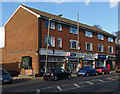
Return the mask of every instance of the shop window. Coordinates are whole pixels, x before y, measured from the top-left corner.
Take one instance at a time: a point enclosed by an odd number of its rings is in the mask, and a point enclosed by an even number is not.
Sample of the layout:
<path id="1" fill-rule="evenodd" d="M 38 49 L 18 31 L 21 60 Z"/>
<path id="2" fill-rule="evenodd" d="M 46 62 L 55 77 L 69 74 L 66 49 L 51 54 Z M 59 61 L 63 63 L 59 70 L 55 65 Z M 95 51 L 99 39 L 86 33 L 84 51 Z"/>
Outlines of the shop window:
<path id="1" fill-rule="evenodd" d="M 77 34 L 78 34 L 78 32 L 76 28 L 70 27 L 70 33 Z"/>
<path id="2" fill-rule="evenodd" d="M 62 48 L 62 38 L 57 38 L 57 46 L 58 48 Z"/>
<path id="3" fill-rule="evenodd" d="M 70 49 L 77 49 L 77 41 L 75 40 L 70 40 Z"/>
<path id="4" fill-rule="evenodd" d="M 55 37 L 49 36 L 48 41 L 48 46 L 50 46 L 55 47 Z M 47 46 L 47 36 L 45 36 L 45 46 Z"/>
<path id="5" fill-rule="evenodd" d="M 86 50 L 89 51 L 93 51 L 92 43 L 90 43 L 86 42 Z"/>
<path id="6" fill-rule="evenodd" d="M 50 22 L 50 29 L 55 29 L 55 23 L 54 22 Z M 45 21 L 45 28 L 48 28 L 49 21 Z"/>
<path id="7" fill-rule="evenodd" d="M 113 53 L 113 47 L 109 46 L 108 47 L 108 53 Z"/>
<path id="8" fill-rule="evenodd" d="M 98 52 L 103 52 L 103 45 L 98 45 Z"/>
<path id="9" fill-rule="evenodd" d="M 85 36 L 88 37 L 92 37 L 92 32 L 86 31 L 85 32 Z"/>
<path id="10" fill-rule="evenodd" d="M 62 31 L 62 25 L 61 24 L 57 24 L 57 29 L 58 31 Z"/>

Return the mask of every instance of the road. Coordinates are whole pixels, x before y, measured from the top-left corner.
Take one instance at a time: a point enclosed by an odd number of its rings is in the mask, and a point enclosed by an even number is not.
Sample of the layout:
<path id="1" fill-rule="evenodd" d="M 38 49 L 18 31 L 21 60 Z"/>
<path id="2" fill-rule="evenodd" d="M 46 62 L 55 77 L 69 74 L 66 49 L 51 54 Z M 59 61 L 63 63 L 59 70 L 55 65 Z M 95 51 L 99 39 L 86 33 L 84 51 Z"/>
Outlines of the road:
<path id="1" fill-rule="evenodd" d="M 2 86 L 2 90 L 3 94 L 5 94 L 9 92 L 12 92 L 9 94 L 15 94 L 19 92 L 21 93 L 25 92 L 29 94 L 40 94 L 44 93 L 44 94 L 48 93 L 47 94 L 55 92 L 63 93 L 68 94 L 71 92 L 72 93 L 83 92 L 81 93 L 86 92 L 107 92 L 114 94 L 120 94 L 120 73 L 114 73 L 112 74 L 108 74 L 95 76 L 83 77 L 72 77 L 70 80 L 66 79 L 55 81 L 45 81 L 42 79 L 34 79 L 16 80 L 12 83 L 14 84 L 7 84 Z"/>

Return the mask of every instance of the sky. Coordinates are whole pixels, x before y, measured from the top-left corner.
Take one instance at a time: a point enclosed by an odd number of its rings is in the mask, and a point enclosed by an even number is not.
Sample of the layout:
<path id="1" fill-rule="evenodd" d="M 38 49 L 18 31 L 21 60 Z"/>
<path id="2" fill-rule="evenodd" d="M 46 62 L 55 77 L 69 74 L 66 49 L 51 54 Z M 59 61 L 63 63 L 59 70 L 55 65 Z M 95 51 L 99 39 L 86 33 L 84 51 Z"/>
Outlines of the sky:
<path id="1" fill-rule="evenodd" d="M 79 22 L 85 24 L 92 26 L 95 25 L 99 25 L 103 28 L 101 29 L 104 30 L 110 33 L 112 33 L 118 31 L 118 7 L 117 5 L 119 0 L 104 0 L 108 2 L 100 2 L 101 0 L 98 2 L 94 0 L 80 0 L 84 2 L 82 2 L 74 0 L 76 2 L 73 2 L 70 0 L 71 2 L 70 2 L 67 0 L 49 0 L 54 2 L 48 2 L 48 0 L 46 0 L 39 2 L 38 1 L 34 2 L 26 2 L 26 0 L 21 0 L 25 2 L 23 2 L 16 0 L 16 2 L 11 2 L 8 0 L 7 1 L 5 0 L 4 2 L 0 2 L 0 12 L 1 10 L 0 17 L 2 18 L 2 22 L 0 22 L 0 27 L 2 27 L 8 19 L 16 9 L 19 5 L 20 4 L 26 5 L 27 6 L 33 8 L 50 13 L 56 15 L 62 14 L 62 17 L 72 20 L 77 21 L 77 15 L 79 12 Z M 5 39 L 3 42 L 4 36 L 4 34 L 1 30 L 0 32 L 0 47 L 3 46 Z M 13 1 L 15 0 L 10 0 Z"/>

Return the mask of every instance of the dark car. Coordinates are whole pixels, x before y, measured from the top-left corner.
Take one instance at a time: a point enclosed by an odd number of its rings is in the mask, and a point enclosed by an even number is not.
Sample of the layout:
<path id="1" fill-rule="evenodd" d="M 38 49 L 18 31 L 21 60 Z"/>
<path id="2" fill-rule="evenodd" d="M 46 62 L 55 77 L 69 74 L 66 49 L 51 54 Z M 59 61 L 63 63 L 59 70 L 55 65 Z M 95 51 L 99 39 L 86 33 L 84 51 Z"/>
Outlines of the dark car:
<path id="1" fill-rule="evenodd" d="M 95 69 L 97 70 L 99 74 L 103 74 L 104 75 L 106 73 L 110 73 L 111 75 L 111 70 L 106 67 L 96 67 Z"/>
<path id="2" fill-rule="evenodd" d="M 98 71 L 94 69 L 95 68 L 88 66 L 86 66 L 81 68 L 77 71 L 76 75 L 79 76 L 85 76 L 94 75 L 98 75 Z"/>
<path id="3" fill-rule="evenodd" d="M 6 83 L 10 83 L 11 84 L 13 80 L 11 74 L 10 76 L 10 72 L 9 74 L 5 69 L 0 68 L 0 81 L 2 84 Z"/>
<path id="4" fill-rule="evenodd" d="M 44 77 L 43 75 L 44 80 L 55 80 L 55 81 L 59 79 L 67 78 L 70 79 L 71 77 L 71 73 L 64 70 L 65 69 L 59 68 L 57 69 L 47 69 L 46 73 L 44 73 Z"/>

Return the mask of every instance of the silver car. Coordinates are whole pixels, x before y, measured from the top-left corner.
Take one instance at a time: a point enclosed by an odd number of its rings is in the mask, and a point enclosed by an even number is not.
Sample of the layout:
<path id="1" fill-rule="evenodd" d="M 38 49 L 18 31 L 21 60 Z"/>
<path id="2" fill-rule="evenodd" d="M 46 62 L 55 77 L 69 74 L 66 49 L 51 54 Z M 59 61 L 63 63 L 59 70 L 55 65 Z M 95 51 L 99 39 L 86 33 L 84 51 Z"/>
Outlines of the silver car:
<path id="1" fill-rule="evenodd" d="M 12 84 L 13 80 L 11 74 L 10 76 L 10 72 L 9 74 L 5 69 L 0 68 L 0 83 L 5 84 L 3 83 L 8 83 Z"/>

